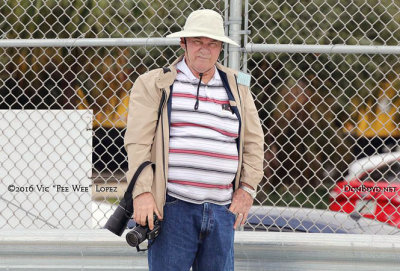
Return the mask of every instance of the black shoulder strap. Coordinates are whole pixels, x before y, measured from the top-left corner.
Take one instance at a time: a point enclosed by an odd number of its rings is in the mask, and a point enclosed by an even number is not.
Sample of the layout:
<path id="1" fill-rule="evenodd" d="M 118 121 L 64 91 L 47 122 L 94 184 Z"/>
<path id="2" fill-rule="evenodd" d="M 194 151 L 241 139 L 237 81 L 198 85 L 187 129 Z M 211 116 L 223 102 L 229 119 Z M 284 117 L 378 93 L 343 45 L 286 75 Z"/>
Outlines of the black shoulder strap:
<path id="1" fill-rule="evenodd" d="M 165 91 L 163 91 L 162 94 L 160 101 L 158 112 L 157 125 L 158 123 L 158 122 L 160 118 L 162 107 L 164 103 L 166 96 Z M 166 67 L 163 67 L 163 70 L 164 74 L 169 72 L 171 71 L 170 68 Z"/>
<path id="2" fill-rule="evenodd" d="M 154 171 L 154 164 L 153 164 L 149 161 L 145 161 L 139 166 L 131 180 L 124 195 L 125 201 L 126 199 L 127 203 L 130 197 L 131 199 L 134 186 L 137 180 L 144 168 L 151 164 L 152 164 L 153 169 Z"/>
<path id="3" fill-rule="evenodd" d="M 161 115 L 162 107 L 163 106 L 166 96 L 165 91 L 162 91 L 162 95 L 160 101 L 158 112 L 157 125 L 158 123 Z"/>

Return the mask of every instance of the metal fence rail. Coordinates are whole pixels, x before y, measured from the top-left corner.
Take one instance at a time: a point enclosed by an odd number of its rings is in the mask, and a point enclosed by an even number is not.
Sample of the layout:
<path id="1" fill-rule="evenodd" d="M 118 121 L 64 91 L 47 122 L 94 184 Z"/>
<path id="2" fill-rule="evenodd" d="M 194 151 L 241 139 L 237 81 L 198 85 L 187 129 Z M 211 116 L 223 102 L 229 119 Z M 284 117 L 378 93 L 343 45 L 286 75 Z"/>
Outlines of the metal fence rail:
<path id="1" fill-rule="evenodd" d="M 32 110 L 54 112 L 58 110 L 69 112 L 83 110 L 92 113 L 92 125 L 81 131 L 93 135 L 87 142 L 93 153 L 85 160 L 93 166 L 89 173 L 74 174 L 68 166 L 58 167 L 60 159 L 50 154 L 57 151 L 67 161 L 74 161 L 81 153 L 62 147 L 66 138 L 75 138 L 55 133 L 64 124 L 49 117 L 37 121 L 37 128 L 26 133 L 17 127 L 25 127 L 17 117 L 1 124 L 9 127 L 0 133 L 0 193 L 0 228 L 34 227 L 44 228 L 36 223 L 19 219 L 11 221 L 4 214 L 17 206 L 33 214 L 32 218 L 57 216 L 40 198 L 46 194 L 54 198 L 61 193 L 71 202 L 78 201 L 76 208 L 83 208 L 97 214 L 85 226 L 74 224 L 75 218 L 85 219 L 73 207 L 63 215 L 68 218 L 67 227 L 102 227 L 100 213 L 106 218 L 108 209 L 102 209 L 102 204 L 117 202 L 125 186 L 126 155 L 123 145 L 129 92 L 135 79 L 145 71 L 167 65 L 181 53 L 178 39 L 164 39 L 165 34 L 179 30 L 191 10 L 210 7 L 224 15 L 226 32 L 243 46 L 239 50 L 225 46 L 221 61 L 232 67 L 252 74 L 252 90 L 265 133 L 265 156 L 264 175 L 255 204 L 262 205 L 332 210 L 362 215 L 399 227 L 400 215 L 398 211 L 399 173 L 397 158 L 400 142 L 400 91 L 399 26 L 400 2 L 371 0 L 359 1 L 289 1 L 233 1 L 53 1 L 5 1 L 0 6 L 0 112 L 12 112 Z M 48 141 L 49 150 L 37 158 L 34 151 L 38 139 L 53 133 L 56 143 Z M 60 186 L 33 187 L 34 193 L 30 191 L 31 179 L 39 181 L 47 177 Z M 348 174 L 362 181 L 353 183 L 345 194 L 343 186 L 338 189 L 338 185 Z M 62 182 L 72 176 L 83 186 L 77 191 Z M 83 192 L 96 201 L 93 205 L 79 200 Z M 380 185 L 381 193 L 363 191 Z M 369 158 L 357 162 L 363 153 L 363 147 Z M 15 185 L 19 191 L 9 191 L 9 185 Z M 52 203 L 60 206 L 65 203 L 56 200 Z M 393 153 L 393 159 L 386 158 L 388 152 Z M 387 165 L 376 172 L 372 168 Z M 43 174 L 35 173 L 38 167 Z M 85 185 L 89 177 L 91 185 Z M 56 227 L 63 228 L 61 221 Z"/>

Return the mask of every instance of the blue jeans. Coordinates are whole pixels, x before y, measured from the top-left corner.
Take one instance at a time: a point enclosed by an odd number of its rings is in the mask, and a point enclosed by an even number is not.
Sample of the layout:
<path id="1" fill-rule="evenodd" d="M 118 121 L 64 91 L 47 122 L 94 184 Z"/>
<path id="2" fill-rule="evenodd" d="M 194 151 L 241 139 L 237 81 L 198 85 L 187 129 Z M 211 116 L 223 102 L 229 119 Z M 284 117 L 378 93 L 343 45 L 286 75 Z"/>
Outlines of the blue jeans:
<path id="1" fill-rule="evenodd" d="M 167 201 L 164 207 L 164 218 L 161 225 L 161 234 L 152 242 L 148 252 L 149 271 L 188 271 L 192 266 L 194 271 L 234 271 L 234 253 L 233 249 L 234 241 L 234 231 L 233 227 L 235 219 L 235 215 L 228 210 L 228 206 L 223 206 L 210 203 L 194 204 L 180 200 L 167 196 Z"/>

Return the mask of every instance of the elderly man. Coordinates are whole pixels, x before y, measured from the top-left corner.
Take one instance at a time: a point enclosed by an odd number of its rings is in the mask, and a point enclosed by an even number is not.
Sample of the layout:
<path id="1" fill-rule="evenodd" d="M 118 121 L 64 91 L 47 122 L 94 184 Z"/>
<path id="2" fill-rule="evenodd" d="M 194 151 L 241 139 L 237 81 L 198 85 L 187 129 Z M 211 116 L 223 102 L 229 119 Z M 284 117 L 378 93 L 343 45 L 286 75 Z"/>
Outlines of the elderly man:
<path id="1" fill-rule="evenodd" d="M 125 147 L 128 153 L 129 167 L 126 177 L 129 181 L 143 161 L 151 161 L 156 168 L 146 167 L 139 176 L 133 192 L 135 221 L 152 229 L 154 225 L 153 217 L 154 213 L 161 222 L 161 234 L 150 245 L 148 257 L 150 271 L 187 271 L 193 266 L 193 270 L 214 271 L 233 270 L 233 252 L 234 230 L 245 222 L 254 198 L 257 186 L 263 175 L 263 134 L 257 112 L 249 88 L 250 76 L 228 69 L 217 62 L 224 42 L 237 46 L 235 42 L 224 35 L 222 16 L 211 10 L 198 10 L 189 15 L 182 31 L 169 35 L 169 37 L 181 37 L 180 44 L 185 53 L 168 68 L 157 69 L 140 76 L 135 82 L 130 99 L 127 130 L 125 136 Z"/>

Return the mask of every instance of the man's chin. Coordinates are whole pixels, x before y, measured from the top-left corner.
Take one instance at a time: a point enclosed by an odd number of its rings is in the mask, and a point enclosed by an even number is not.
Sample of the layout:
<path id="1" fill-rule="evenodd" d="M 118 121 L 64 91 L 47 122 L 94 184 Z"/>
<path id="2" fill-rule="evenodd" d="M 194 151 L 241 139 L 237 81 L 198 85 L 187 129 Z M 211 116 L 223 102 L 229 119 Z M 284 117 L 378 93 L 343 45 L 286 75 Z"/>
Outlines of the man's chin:
<path id="1" fill-rule="evenodd" d="M 197 66 L 196 69 L 197 72 L 201 73 L 205 73 L 209 71 L 210 71 L 210 69 L 214 66 Z"/>

